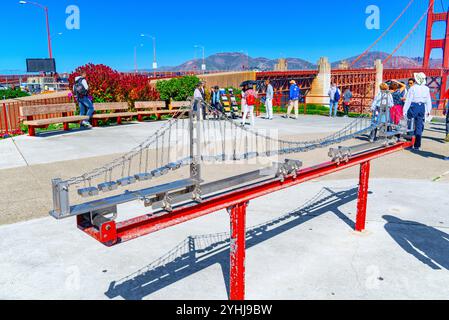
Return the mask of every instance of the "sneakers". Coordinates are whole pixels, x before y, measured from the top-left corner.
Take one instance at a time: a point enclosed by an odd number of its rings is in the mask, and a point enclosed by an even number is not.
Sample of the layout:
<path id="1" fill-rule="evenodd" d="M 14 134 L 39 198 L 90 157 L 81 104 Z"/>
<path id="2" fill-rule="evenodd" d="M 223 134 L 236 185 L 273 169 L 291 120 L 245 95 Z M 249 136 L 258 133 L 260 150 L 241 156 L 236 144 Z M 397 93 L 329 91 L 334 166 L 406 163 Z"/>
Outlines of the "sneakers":
<path id="1" fill-rule="evenodd" d="M 87 128 L 92 128 L 92 125 L 87 121 L 85 121 L 81 123 L 81 126 Z"/>

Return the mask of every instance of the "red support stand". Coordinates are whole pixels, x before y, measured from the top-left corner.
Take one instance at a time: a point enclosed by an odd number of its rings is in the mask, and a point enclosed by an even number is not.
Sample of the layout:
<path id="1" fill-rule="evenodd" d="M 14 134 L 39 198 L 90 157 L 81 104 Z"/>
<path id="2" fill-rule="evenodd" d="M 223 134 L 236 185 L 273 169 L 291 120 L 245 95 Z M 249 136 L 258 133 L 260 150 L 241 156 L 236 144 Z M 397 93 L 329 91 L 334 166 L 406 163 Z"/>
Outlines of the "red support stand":
<path id="1" fill-rule="evenodd" d="M 246 209 L 248 205 L 246 202 L 235 206 L 229 209 L 230 215 L 231 230 L 230 249 L 230 300 L 235 301 L 243 301 L 245 298 L 245 261 L 246 239 Z"/>
<path id="2" fill-rule="evenodd" d="M 28 127 L 29 136 L 31 137 L 35 137 L 36 135 L 35 128 L 31 126 Z"/>
<path id="3" fill-rule="evenodd" d="M 356 231 L 361 232 L 365 231 L 366 224 L 367 204 L 369 187 L 370 169 L 371 166 L 370 161 L 368 161 L 361 164 L 360 173 L 359 191 L 358 198 L 357 210 L 356 227 Z"/>

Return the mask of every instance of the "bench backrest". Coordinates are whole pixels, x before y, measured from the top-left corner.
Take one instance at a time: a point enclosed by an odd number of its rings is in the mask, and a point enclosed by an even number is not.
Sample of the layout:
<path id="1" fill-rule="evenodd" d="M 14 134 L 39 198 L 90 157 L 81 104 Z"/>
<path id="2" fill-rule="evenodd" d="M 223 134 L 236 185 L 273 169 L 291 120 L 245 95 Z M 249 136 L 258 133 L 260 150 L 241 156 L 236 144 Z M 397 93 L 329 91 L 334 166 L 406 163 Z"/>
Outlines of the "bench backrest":
<path id="1" fill-rule="evenodd" d="M 163 109 L 167 106 L 166 105 L 165 101 L 142 101 L 140 102 L 135 102 L 135 109 L 138 110 L 152 110 Z"/>
<path id="2" fill-rule="evenodd" d="M 95 103 L 94 106 L 95 111 L 126 111 L 130 108 L 129 107 L 127 102 L 113 102 L 109 103 Z"/>
<path id="3" fill-rule="evenodd" d="M 191 102 L 187 101 L 172 101 L 170 104 L 170 109 L 176 109 L 185 108 L 189 108 L 191 106 Z"/>
<path id="4" fill-rule="evenodd" d="M 66 113 L 75 112 L 76 110 L 76 104 L 72 103 L 68 103 L 64 104 L 45 105 L 29 106 L 21 106 L 20 109 L 20 113 L 21 117 L 30 117 L 40 115 L 45 115 L 62 113 Z"/>

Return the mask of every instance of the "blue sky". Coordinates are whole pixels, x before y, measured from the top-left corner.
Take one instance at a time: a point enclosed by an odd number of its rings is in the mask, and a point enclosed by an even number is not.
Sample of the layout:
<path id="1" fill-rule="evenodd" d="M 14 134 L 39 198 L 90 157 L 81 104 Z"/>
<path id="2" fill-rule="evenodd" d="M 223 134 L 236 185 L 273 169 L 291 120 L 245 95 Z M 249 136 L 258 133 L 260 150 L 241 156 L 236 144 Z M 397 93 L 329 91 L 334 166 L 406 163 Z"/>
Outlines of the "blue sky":
<path id="1" fill-rule="evenodd" d="M 217 52 L 244 51 L 253 57 L 263 56 L 268 58 L 297 57 L 316 62 L 320 56 L 327 56 L 333 61 L 355 55 L 365 50 L 388 26 L 398 15 L 410 0 L 327 0 L 265 1 L 237 1 L 233 0 L 219 1 L 152 1 L 134 0 L 118 1 L 96 0 L 37 0 L 49 7 L 54 55 L 57 60 L 58 72 L 71 71 L 78 66 L 89 62 L 106 64 L 120 70 L 132 70 L 134 66 L 134 46 L 145 45 L 138 48 L 138 63 L 140 68 L 150 68 L 152 60 L 152 40 L 139 37 L 140 32 L 157 36 L 158 60 L 159 66 L 177 65 L 194 57 L 194 44 L 205 45 L 207 56 Z M 0 73 L 25 70 L 25 58 L 47 58 L 46 30 L 43 10 L 29 5 L 19 5 L 17 0 L 2 0 L 0 16 L 1 37 L 0 48 Z M 417 21 L 427 8 L 428 0 L 415 0 L 408 13 L 399 21 L 398 26 L 376 49 L 391 52 Z M 425 25 L 425 20 L 416 33 L 398 53 L 406 55 L 422 56 Z M 67 18 L 66 9 L 68 5 L 79 5 L 81 21 L 80 30 L 66 30 L 65 23 Z M 377 5 L 380 9 L 380 30 L 369 30 L 364 26 L 368 16 L 365 12 L 368 5 Z"/>

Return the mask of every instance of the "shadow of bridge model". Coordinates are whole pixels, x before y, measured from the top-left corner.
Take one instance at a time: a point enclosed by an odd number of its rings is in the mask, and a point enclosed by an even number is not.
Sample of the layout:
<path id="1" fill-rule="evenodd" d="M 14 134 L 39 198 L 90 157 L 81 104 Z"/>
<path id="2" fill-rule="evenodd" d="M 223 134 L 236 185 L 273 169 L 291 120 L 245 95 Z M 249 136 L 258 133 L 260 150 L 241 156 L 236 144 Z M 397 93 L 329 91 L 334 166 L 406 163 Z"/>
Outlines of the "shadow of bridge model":
<path id="1" fill-rule="evenodd" d="M 110 299 L 121 297 L 127 300 L 139 300 L 170 285 L 205 269 L 215 264 L 220 264 L 225 281 L 228 297 L 230 290 L 229 280 L 230 268 L 230 237 L 229 232 L 209 235 L 189 237 L 169 252 L 143 269 L 121 280 L 112 282 L 108 290 L 105 294 Z M 246 232 L 247 248 L 251 248 L 328 212 L 333 212 L 353 230 L 356 224 L 340 211 L 339 207 L 356 200 L 358 193 L 358 188 L 337 192 L 325 188 L 312 199 L 298 209 L 281 217 L 252 228 Z"/>

